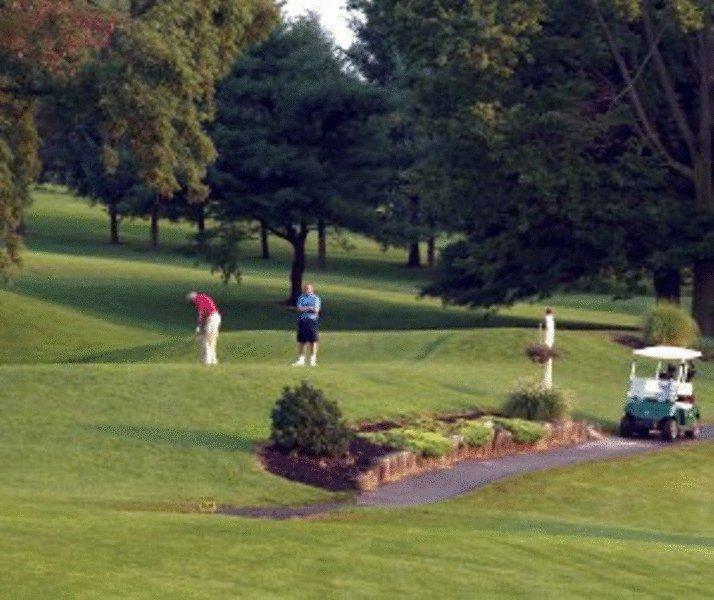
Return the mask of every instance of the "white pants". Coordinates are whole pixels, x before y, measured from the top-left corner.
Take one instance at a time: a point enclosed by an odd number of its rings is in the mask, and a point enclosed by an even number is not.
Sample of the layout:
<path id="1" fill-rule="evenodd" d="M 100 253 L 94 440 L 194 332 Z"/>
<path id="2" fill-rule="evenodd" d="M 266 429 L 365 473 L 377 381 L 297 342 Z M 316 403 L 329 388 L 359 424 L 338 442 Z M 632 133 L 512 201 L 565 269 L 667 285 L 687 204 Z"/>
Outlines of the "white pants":
<path id="1" fill-rule="evenodd" d="M 217 353 L 217 344 L 221 320 L 221 315 L 217 312 L 210 315 L 206 320 L 202 328 L 199 338 L 201 345 L 203 365 L 213 365 L 218 364 Z"/>

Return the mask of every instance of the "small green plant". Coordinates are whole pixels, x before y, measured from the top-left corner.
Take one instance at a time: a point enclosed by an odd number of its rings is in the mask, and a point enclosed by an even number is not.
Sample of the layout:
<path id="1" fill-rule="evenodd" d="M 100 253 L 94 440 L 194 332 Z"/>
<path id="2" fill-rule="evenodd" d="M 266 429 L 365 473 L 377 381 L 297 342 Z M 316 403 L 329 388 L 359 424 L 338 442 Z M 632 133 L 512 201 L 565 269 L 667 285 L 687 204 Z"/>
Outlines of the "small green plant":
<path id="1" fill-rule="evenodd" d="M 306 455 L 331 457 L 344 454 L 347 450 L 354 434 L 342 418 L 342 414 L 336 402 L 326 399 L 322 391 L 303 381 L 300 385 L 294 388 L 286 387 L 272 412 L 272 424 L 271 439 L 274 446 L 285 452 L 295 451 Z"/>
<path id="2" fill-rule="evenodd" d="M 691 346 L 695 344 L 699 336 L 699 329 L 695 320 L 680 307 L 671 303 L 661 302 L 646 317 L 643 324 L 643 336 L 647 345 L 654 345 Z"/>
<path id="3" fill-rule="evenodd" d="M 519 419 L 502 419 L 498 418 L 493 420 L 495 424 L 502 427 L 511 433 L 514 440 L 518 443 L 534 443 L 543 438 L 546 432 L 545 426 L 541 423 Z"/>
<path id="4" fill-rule="evenodd" d="M 406 450 L 425 456 L 434 457 L 439 457 L 444 456 L 453 450 L 454 444 L 452 440 L 439 433 L 414 429 L 403 428 L 368 434 L 364 436 L 374 443 L 397 449 Z"/>
<path id="5" fill-rule="evenodd" d="M 568 393 L 557 388 L 549 389 L 537 381 L 521 381 L 509 395 L 502 409 L 503 416 L 531 420 L 549 421 L 560 420 L 569 417 L 572 406 L 572 399 Z"/>
<path id="6" fill-rule="evenodd" d="M 457 433 L 463 438 L 464 443 L 469 446 L 475 448 L 483 446 L 491 440 L 493 435 L 493 428 L 489 423 L 482 421 L 464 421 Z"/>

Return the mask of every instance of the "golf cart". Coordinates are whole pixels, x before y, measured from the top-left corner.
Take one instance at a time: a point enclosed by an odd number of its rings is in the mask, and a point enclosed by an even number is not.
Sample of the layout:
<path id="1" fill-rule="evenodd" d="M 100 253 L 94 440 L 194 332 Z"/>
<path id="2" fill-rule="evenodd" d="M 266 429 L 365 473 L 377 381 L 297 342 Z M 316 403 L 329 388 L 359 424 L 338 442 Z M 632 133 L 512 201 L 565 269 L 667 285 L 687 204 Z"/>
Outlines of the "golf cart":
<path id="1" fill-rule="evenodd" d="M 646 435 L 652 430 L 658 430 L 665 441 L 673 441 L 682 435 L 696 439 L 700 433 L 699 423 L 700 413 L 695 403 L 692 380 L 695 373 L 692 361 L 702 356 L 701 352 L 683 348 L 667 346 L 653 346 L 634 351 L 629 390 L 624 414 L 620 424 L 620 432 L 623 437 L 630 437 L 634 435 Z M 637 377 L 638 359 L 649 359 L 657 363 L 652 377 Z"/>

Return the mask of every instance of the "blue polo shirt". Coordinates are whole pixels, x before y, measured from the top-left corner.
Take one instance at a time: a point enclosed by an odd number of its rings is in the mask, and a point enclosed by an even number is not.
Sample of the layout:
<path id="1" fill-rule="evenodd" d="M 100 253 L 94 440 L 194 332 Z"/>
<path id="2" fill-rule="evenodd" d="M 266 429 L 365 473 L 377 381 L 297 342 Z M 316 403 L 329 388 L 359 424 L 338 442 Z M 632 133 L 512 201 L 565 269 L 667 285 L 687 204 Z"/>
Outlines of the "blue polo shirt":
<path id="1" fill-rule="evenodd" d="M 298 312 L 298 319 L 307 319 L 317 321 L 319 317 L 319 312 L 321 309 L 321 300 L 316 294 L 301 294 L 297 300 L 297 308 L 306 308 L 310 307 L 314 308 L 316 312 Z"/>

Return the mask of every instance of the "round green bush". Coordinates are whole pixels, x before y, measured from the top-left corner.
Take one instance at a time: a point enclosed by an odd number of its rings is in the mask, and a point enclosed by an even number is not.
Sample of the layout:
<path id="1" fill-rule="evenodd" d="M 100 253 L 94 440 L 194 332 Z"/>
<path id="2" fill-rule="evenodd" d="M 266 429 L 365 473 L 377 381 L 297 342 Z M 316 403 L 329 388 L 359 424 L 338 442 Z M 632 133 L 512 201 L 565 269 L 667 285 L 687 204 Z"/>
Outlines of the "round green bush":
<path id="1" fill-rule="evenodd" d="M 509 395 L 502 409 L 502 413 L 506 417 L 530 420 L 553 421 L 565 419 L 570 416 L 572 405 L 572 400 L 569 394 L 563 390 L 555 388 L 549 390 L 538 381 L 522 381 Z"/>
<path id="2" fill-rule="evenodd" d="M 346 453 L 354 434 L 342 418 L 342 414 L 336 402 L 326 399 L 322 391 L 303 381 L 299 386 L 292 388 L 286 387 L 272 412 L 272 421 L 271 440 L 274 446 L 284 452 L 296 451 L 303 455 L 334 457 Z"/>
<path id="3" fill-rule="evenodd" d="M 679 306 L 671 303 L 661 302 L 646 317 L 643 324 L 643 335 L 645 342 L 649 345 L 667 345 L 688 347 L 695 344 L 699 336 L 699 329 L 696 321 Z"/>

